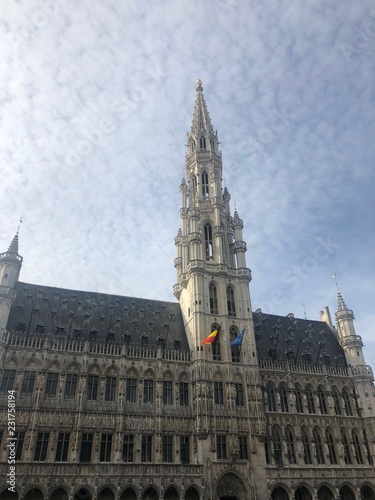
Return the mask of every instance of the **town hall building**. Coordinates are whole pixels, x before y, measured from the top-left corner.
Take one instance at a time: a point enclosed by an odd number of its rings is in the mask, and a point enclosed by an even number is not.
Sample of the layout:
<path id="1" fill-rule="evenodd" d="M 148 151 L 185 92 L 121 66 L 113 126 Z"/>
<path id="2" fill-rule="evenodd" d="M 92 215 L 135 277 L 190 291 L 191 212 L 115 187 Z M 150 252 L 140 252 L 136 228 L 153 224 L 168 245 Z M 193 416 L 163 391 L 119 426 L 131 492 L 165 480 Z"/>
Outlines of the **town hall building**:
<path id="1" fill-rule="evenodd" d="M 242 220 L 236 210 L 231 214 L 229 190 L 222 185 L 223 167 L 217 132 L 213 128 L 203 93 L 202 83 L 198 79 L 192 125 L 187 142 L 185 177 L 181 181 L 180 227 L 174 240 L 176 280 L 173 290 L 177 301 L 171 302 L 60 288 L 22 282 L 19 277 L 23 260 L 19 252 L 18 231 L 7 250 L 0 254 L 0 500 L 375 500 L 375 392 L 372 369 L 366 365 L 361 337 L 355 332 L 354 315 L 337 289 L 337 307 L 334 324 L 327 306 L 321 313 L 320 321 L 271 314 L 252 307 L 249 286 L 252 277 L 247 262 Z"/>

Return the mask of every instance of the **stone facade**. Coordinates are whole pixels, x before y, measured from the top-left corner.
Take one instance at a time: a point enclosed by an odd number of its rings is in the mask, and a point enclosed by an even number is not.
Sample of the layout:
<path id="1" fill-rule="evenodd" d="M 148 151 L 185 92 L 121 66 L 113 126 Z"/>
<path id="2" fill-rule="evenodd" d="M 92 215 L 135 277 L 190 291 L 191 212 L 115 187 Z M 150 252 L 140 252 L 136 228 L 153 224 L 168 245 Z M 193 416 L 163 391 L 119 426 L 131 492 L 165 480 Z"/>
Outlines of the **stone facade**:
<path id="1" fill-rule="evenodd" d="M 177 251 L 175 295 L 179 303 L 134 298 L 33 285 L 18 281 L 22 260 L 18 252 L 18 233 L 5 253 L 0 254 L 0 432 L 0 499 L 39 500 L 254 500 L 338 500 L 375 499 L 375 393 L 372 370 L 365 364 L 361 338 L 355 333 L 354 318 L 338 290 L 337 328 L 333 326 L 327 307 L 318 321 L 269 315 L 259 310 L 252 312 L 249 289 L 251 274 L 245 259 L 246 245 L 242 237 L 243 223 L 237 211 L 231 216 L 229 191 L 222 184 L 222 161 L 217 132 L 213 129 L 203 95 L 202 84 L 198 81 L 192 127 L 188 137 L 185 178 L 181 181 L 181 226 L 175 239 Z M 203 343 L 211 332 L 217 332 L 213 343 Z M 12 458 L 15 462 L 15 486 L 11 472 Z M 12 422 L 15 407 L 15 436 Z"/>

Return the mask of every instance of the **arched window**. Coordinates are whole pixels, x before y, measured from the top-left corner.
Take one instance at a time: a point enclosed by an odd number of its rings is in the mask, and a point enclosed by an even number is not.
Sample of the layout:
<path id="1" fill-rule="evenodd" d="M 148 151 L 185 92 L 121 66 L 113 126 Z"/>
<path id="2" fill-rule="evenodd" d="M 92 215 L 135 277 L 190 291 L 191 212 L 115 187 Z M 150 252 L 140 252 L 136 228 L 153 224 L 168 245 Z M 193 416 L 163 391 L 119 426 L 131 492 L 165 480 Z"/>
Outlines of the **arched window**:
<path id="1" fill-rule="evenodd" d="M 195 149 L 195 143 L 193 140 L 191 143 L 191 153 L 193 153 Z"/>
<path id="2" fill-rule="evenodd" d="M 212 281 L 209 285 L 209 296 L 210 310 L 210 314 L 218 314 L 218 309 L 217 290 L 216 286 Z"/>
<path id="3" fill-rule="evenodd" d="M 312 460 L 310 444 L 309 440 L 308 435 L 305 429 L 302 429 L 301 437 L 302 441 L 303 449 L 303 455 L 304 463 L 308 465 L 308 464 L 312 464 Z"/>
<path id="4" fill-rule="evenodd" d="M 363 438 L 366 451 L 367 459 L 369 464 L 372 465 L 373 465 L 373 460 L 370 449 L 369 442 L 366 430 L 363 430 Z"/>
<path id="5" fill-rule="evenodd" d="M 285 384 L 281 383 L 279 386 L 279 394 L 280 398 L 281 410 L 283 412 L 287 412 L 289 411 L 288 404 L 288 399 L 287 390 Z"/>
<path id="6" fill-rule="evenodd" d="M 282 444 L 279 431 L 275 426 L 272 431 L 273 452 L 274 456 L 275 464 L 279 466 L 283 465 L 282 450 Z"/>
<path id="7" fill-rule="evenodd" d="M 341 441 L 343 446 L 345 464 L 352 464 L 352 460 L 349 442 L 347 437 L 346 432 L 344 429 L 341 429 L 341 434 L 340 432 L 341 437 Z"/>
<path id="8" fill-rule="evenodd" d="M 207 197 L 209 193 L 209 187 L 208 176 L 207 172 L 203 172 L 201 175 L 202 183 L 202 193 L 204 197 Z"/>
<path id="9" fill-rule="evenodd" d="M 215 150 L 215 144 L 213 139 L 211 139 L 210 143 L 211 147 L 211 151 L 214 152 Z"/>
<path id="10" fill-rule="evenodd" d="M 206 138 L 202 136 L 201 138 L 200 136 L 200 148 L 201 150 L 205 150 L 206 148 Z"/>
<path id="11" fill-rule="evenodd" d="M 204 226 L 205 249 L 205 251 L 206 260 L 213 260 L 213 247 L 212 232 L 212 228 L 210 223 L 206 223 Z"/>
<path id="12" fill-rule="evenodd" d="M 358 435 L 356 431 L 354 429 L 352 432 L 352 438 L 354 447 L 355 457 L 357 464 L 363 464 L 363 458 L 360 443 Z"/>
<path id="13" fill-rule="evenodd" d="M 326 439 L 327 443 L 329 460 L 331 464 L 337 464 L 337 460 L 336 453 L 333 436 L 332 436 L 331 432 L 327 429 L 325 435 L 326 433 Z"/>
<path id="14" fill-rule="evenodd" d="M 266 397 L 266 402 L 268 409 L 268 411 L 276 411 L 275 391 L 275 388 L 272 382 L 268 382 L 266 386 L 266 391 L 265 389 Z"/>
<path id="15" fill-rule="evenodd" d="M 306 388 L 306 396 L 308 412 L 311 413 L 315 413 L 315 410 L 314 397 L 312 389 L 310 385 L 307 385 Z"/>
<path id="16" fill-rule="evenodd" d="M 288 462 L 291 464 L 296 464 L 296 458 L 294 440 L 293 434 L 290 428 L 287 428 L 285 434 L 286 443 L 287 453 Z"/>
<path id="17" fill-rule="evenodd" d="M 352 416 L 353 412 L 352 413 L 352 408 L 350 400 L 350 396 L 346 388 L 344 388 L 342 392 L 342 396 L 344 403 L 345 412 L 347 416 Z"/>
<path id="18" fill-rule="evenodd" d="M 228 286 L 226 290 L 227 294 L 227 302 L 228 312 L 228 316 L 234 317 L 236 316 L 236 312 L 234 294 L 234 290 L 232 286 Z"/>
<path id="19" fill-rule="evenodd" d="M 319 403 L 320 411 L 323 414 L 327 414 L 327 408 L 325 396 L 323 387 L 322 386 L 318 386 L 317 393 Z"/>
<path id="20" fill-rule="evenodd" d="M 336 415 L 341 415 L 341 403 L 339 395 L 338 390 L 334 387 L 332 391 L 332 395 L 334 404 L 334 410 Z"/>
<path id="21" fill-rule="evenodd" d="M 220 361 L 221 359 L 221 350 L 220 337 L 219 332 L 216 336 L 215 340 L 212 345 L 212 350 L 213 360 L 216 361 Z M 220 326 L 219 324 L 215 323 L 211 325 L 211 332 L 216 331 L 214 330 L 219 330 Z"/>
<path id="22" fill-rule="evenodd" d="M 313 432 L 313 436 L 315 449 L 316 459 L 318 464 L 324 464 L 324 456 L 323 451 L 322 442 L 319 431 L 316 427 Z"/>
<path id="23" fill-rule="evenodd" d="M 195 176 L 193 174 L 192 179 L 192 190 L 195 192 L 197 188 L 197 181 Z"/>
<path id="24" fill-rule="evenodd" d="M 356 389 L 353 389 L 352 394 L 354 402 L 357 415 L 360 417 L 362 416 L 361 407 L 360 409 L 358 398 L 359 400 L 359 398 L 355 390 Z"/>
<path id="25" fill-rule="evenodd" d="M 297 414 L 298 413 L 304 413 L 303 396 L 301 388 L 298 384 L 296 384 L 295 389 L 296 407 Z"/>
<path id="26" fill-rule="evenodd" d="M 231 356 L 232 362 L 238 363 L 240 360 L 241 346 L 237 345 L 233 346 L 231 346 Z M 230 343 L 231 343 L 235 340 L 238 335 L 238 330 L 236 326 L 232 325 L 230 329 Z"/>

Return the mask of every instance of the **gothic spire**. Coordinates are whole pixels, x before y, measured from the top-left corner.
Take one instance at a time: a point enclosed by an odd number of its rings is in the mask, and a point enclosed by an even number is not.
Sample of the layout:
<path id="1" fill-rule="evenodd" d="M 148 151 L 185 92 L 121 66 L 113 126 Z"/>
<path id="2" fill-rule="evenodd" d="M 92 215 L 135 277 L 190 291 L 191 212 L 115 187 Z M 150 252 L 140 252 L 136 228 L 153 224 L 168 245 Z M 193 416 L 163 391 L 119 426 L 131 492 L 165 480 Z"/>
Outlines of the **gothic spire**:
<path id="1" fill-rule="evenodd" d="M 198 78 L 196 87 L 197 93 L 192 123 L 191 132 L 197 137 L 203 132 L 214 133 L 214 132 L 209 115 L 203 93 L 202 81 Z"/>
<path id="2" fill-rule="evenodd" d="M 341 293 L 339 289 L 337 289 L 337 293 L 338 307 L 338 311 L 347 311 L 347 307 Z"/>
<path id="3" fill-rule="evenodd" d="M 8 253 L 17 255 L 18 253 L 19 246 L 18 231 L 17 232 L 13 238 L 12 242 L 10 244 L 8 249 Z"/>

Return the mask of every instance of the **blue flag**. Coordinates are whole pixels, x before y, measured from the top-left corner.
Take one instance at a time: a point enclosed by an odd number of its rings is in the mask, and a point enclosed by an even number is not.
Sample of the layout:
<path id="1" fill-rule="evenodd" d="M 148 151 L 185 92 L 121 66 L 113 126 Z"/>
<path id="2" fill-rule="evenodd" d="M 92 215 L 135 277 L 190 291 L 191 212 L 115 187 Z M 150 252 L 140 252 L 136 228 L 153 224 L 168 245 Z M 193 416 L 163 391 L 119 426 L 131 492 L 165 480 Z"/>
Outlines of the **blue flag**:
<path id="1" fill-rule="evenodd" d="M 241 346 L 242 344 L 243 339 L 245 331 L 245 327 L 242 331 L 234 340 L 230 345 L 230 347 L 237 346 Z"/>

